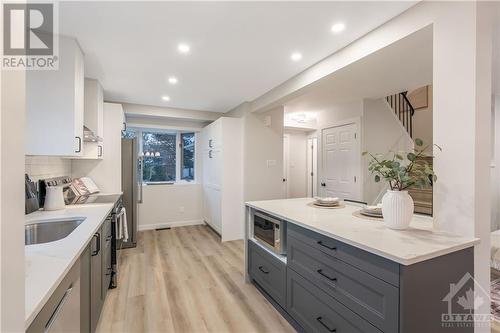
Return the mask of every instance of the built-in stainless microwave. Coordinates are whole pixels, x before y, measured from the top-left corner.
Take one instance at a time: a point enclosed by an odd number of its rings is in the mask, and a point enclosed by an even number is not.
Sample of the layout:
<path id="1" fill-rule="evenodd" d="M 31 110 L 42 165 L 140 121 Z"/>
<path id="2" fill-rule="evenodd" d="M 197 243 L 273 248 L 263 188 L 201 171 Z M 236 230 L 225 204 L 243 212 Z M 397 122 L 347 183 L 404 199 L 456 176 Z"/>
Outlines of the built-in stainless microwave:
<path id="1" fill-rule="evenodd" d="M 253 215 L 253 237 L 258 243 L 263 245 L 278 255 L 286 255 L 286 223 L 275 218 L 254 210 Z"/>

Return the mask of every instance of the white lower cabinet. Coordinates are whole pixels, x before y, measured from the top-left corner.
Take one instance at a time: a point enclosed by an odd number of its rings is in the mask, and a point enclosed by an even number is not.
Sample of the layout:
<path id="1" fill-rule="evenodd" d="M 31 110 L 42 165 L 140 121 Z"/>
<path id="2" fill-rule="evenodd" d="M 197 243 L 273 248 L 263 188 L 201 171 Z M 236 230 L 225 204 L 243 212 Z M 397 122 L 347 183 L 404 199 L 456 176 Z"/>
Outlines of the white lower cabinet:
<path id="1" fill-rule="evenodd" d="M 201 142 L 203 177 L 203 213 L 205 222 L 220 234 L 223 241 L 242 239 L 244 235 L 243 184 L 242 125 L 240 118 L 221 117 L 203 129 L 200 136 Z"/>
<path id="2" fill-rule="evenodd" d="M 221 192 L 220 190 L 210 186 L 204 186 L 204 208 L 205 222 L 211 226 L 215 230 L 220 234 L 222 234 L 221 204 Z"/>

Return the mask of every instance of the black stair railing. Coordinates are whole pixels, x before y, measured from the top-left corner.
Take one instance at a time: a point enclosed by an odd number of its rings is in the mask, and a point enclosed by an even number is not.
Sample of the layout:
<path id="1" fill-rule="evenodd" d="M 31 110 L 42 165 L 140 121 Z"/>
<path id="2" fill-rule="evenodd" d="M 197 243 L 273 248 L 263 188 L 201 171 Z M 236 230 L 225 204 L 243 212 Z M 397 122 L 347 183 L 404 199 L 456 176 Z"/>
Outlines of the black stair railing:
<path id="1" fill-rule="evenodd" d="M 385 97 L 388 103 L 406 130 L 409 134 L 412 139 L 413 137 L 413 123 L 412 119 L 414 115 L 415 110 L 410 102 L 407 97 L 407 91 L 395 94 Z"/>

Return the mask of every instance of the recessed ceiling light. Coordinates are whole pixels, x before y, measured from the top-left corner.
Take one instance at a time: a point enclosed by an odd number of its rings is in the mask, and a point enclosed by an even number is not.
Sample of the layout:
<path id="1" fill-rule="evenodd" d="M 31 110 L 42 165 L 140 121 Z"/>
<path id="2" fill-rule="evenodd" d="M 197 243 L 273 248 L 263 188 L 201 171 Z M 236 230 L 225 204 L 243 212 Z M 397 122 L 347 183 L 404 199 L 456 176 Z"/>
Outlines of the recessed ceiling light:
<path id="1" fill-rule="evenodd" d="M 162 96 L 162 100 L 166 101 L 170 101 L 170 97 L 168 96 Z"/>
<path id="2" fill-rule="evenodd" d="M 187 44 L 182 43 L 178 45 L 178 51 L 182 53 L 188 53 L 190 50 L 190 46 Z"/>
<path id="3" fill-rule="evenodd" d="M 297 52 L 293 52 L 295 53 L 292 53 L 291 58 L 293 61 L 298 61 L 302 59 L 302 54 Z"/>
<path id="4" fill-rule="evenodd" d="M 343 23 L 338 23 L 334 24 L 331 28 L 331 31 L 335 33 L 337 33 L 343 31 L 345 28 L 345 24 Z"/>
<path id="5" fill-rule="evenodd" d="M 176 84 L 178 83 L 178 79 L 175 77 L 173 76 L 168 78 L 168 82 L 171 84 Z"/>

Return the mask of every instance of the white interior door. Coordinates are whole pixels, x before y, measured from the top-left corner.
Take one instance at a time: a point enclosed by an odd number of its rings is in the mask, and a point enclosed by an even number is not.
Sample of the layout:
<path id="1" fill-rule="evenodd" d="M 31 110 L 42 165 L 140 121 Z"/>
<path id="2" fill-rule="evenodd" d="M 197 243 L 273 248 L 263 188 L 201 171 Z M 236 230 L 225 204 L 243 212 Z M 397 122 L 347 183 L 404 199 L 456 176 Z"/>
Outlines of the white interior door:
<path id="1" fill-rule="evenodd" d="M 307 197 L 313 197 L 317 196 L 317 163 L 318 159 L 317 152 L 317 138 L 308 138 L 307 149 Z"/>
<path id="2" fill-rule="evenodd" d="M 360 156 L 360 151 L 357 132 L 358 128 L 358 124 L 348 124 L 346 125 L 330 128 L 322 130 L 322 192 L 324 196 L 338 197 L 342 199 L 348 199 L 359 200 L 359 187 L 357 183 L 359 178 L 360 166 L 361 161 Z"/>
<path id="3" fill-rule="evenodd" d="M 290 157 L 289 159 L 290 151 L 290 145 L 289 143 L 290 139 L 289 135 L 284 135 L 283 138 L 283 176 L 284 198 L 289 198 L 290 196 L 289 181 L 290 171 L 289 173 L 290 167 Z"/>

